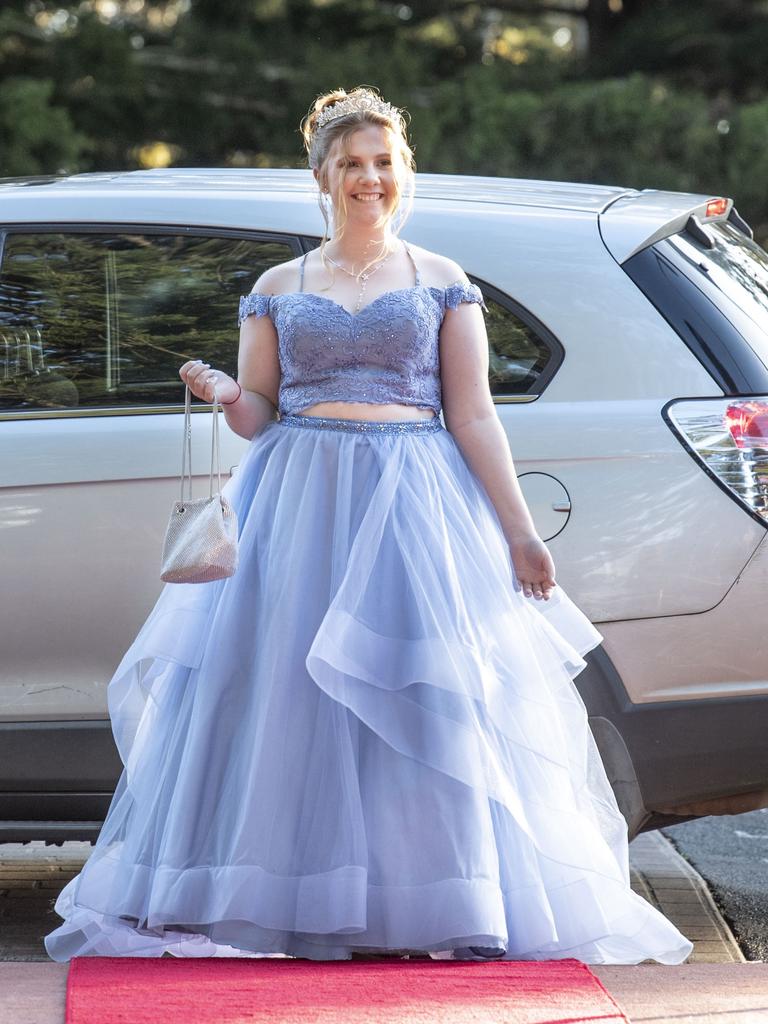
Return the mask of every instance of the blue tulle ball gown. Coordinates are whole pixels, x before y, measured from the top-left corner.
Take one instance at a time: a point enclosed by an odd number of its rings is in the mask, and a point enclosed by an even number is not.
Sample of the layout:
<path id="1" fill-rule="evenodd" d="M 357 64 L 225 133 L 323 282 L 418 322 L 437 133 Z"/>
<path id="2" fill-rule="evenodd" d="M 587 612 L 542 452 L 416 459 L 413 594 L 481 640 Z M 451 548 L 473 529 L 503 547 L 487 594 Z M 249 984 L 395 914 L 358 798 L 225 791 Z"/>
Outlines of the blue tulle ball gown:
<path id="1" fill-rule="evenodd" d="M 167 584 L 108 686 L 109 715 L 124 768 L 91 857 L 56 899 L 55 910 L 65 921 L 43 940 L 52 960 L 77 956 L 195 956 L 282 955 L 339 961 L 360 953 L 411 949 L 447 959 L 468 946 L 505 949 L 504 959 L 578 958 L 589 964 L 683 961 L 693 946 L 670 922 L 630 888 L 626 830 L 589 729 L 584 705 L 573 680 L 602 636 L 558 585 L 548 603 L 525 597 L 519 588 L 495 508 L 440 419 L 386 423 L 284 415 L 254 436 L 236 472 L 223 488 L 239 517 L 240 566 L 233 577 L 204 584 Z"/>

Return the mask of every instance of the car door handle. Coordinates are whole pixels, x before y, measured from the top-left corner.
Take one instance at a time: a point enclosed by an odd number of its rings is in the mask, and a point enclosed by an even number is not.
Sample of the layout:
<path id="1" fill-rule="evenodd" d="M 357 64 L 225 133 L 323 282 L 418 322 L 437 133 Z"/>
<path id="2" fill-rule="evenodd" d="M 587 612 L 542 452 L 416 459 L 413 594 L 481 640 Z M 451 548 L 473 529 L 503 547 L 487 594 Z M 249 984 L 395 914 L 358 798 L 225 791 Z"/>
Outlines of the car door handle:
<path id="1" fill-rule="evenodd" d="M 571 504 L 569 500 L 564 500 L 562 501 L 553 502 L 551 506 L 554 511 L 563 512 L 571 512 Z"/>

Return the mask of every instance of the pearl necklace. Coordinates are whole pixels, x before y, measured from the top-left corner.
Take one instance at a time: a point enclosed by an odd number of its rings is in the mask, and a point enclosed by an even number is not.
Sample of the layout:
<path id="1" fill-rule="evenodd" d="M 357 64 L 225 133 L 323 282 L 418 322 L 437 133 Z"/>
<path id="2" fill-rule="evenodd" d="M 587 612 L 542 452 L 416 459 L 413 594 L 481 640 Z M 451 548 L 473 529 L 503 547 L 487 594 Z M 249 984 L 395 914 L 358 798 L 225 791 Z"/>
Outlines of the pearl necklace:
<path id="1" fill-rule="evenodd" d="M 354 313 L 356 313 L 360 311 L 363 296 L 368 279 L 389 260 L 396 250 L 394 249 L 371 270 L 363 274 L 356 274 L 341 265 L 326 253 L 326 258 L 333 264 L 351 277 L 361 280 L 362 283 Z"/>

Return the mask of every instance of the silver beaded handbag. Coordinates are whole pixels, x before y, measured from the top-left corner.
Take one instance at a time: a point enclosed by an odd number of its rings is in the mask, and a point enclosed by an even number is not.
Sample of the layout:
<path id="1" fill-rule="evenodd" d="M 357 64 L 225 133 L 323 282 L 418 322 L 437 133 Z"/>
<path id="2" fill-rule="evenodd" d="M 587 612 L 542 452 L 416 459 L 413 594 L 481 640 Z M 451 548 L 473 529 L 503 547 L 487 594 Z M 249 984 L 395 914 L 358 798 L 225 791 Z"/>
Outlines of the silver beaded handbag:
<path id="1" fill-rule="evenodd" d="M 207 582 L 233 576 L 238 564 L 238 523 L 236 514 L 229 501 L 221 493 L 219 433 L 219 403 L 214 394 L 213 407 L 211 464 L 208 498 L 192 499 L 191 442 L 191 389 L 186 385 L 180 501 L 175 501 L 166 532 L 162 555 L 161 580 L 172 583 L 188 583 Z M 218 479 L 218 493 L 213 492 L 214 460 Z M 188 480 L 188 497 L 184 497 L 185 476 Z"/>

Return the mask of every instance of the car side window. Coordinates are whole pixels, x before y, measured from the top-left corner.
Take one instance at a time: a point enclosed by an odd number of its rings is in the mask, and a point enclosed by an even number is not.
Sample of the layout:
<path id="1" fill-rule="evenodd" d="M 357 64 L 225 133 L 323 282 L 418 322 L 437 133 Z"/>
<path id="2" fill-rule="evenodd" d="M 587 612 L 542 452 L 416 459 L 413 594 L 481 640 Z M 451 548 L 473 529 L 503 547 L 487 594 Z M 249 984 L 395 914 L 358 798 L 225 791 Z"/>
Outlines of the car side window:
<path id="1" fill-rule="evenodd" d="M 544 378 L 549 379 L 555 358 L 555 353 L 536 329 L 532 318 L 524 318 L 484 290 L 484 297 L 488 310 L 485 319 L 489 345 L 489 385 L 492 396 L 496 397 L 535 394 L 542 389 Z"/>
<path id="2" fill-rule="evenodd" d="M 289 241 L 190 233 L 159 233 L 141 229 L 105 232 L 7 232 L 0 271 L 0 411 L 116 409 L 161 406 L 183 402 L 183 386 L 177 370 L 188 359 L 201 358 L 235 376 L 237 371 L 238 334 L 236 324 L 238 297 L 250 291 L 254 280 L 269 267 L 293 258 L 299 251 Z"/>

